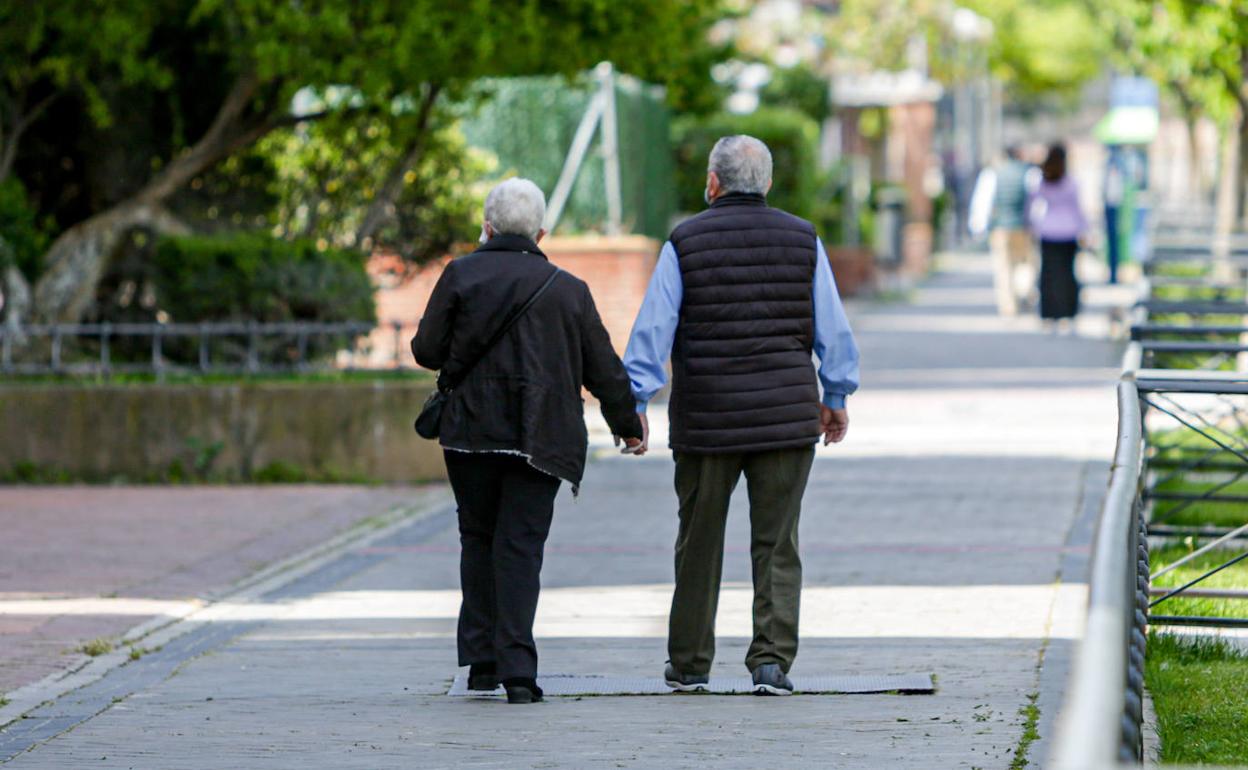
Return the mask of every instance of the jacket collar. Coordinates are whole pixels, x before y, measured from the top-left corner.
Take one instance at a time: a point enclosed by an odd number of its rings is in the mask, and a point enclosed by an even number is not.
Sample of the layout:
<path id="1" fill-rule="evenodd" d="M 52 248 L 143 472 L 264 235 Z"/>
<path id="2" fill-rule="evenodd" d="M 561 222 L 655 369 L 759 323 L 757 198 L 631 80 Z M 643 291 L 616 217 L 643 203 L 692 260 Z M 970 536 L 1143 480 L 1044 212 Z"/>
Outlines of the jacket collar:
<path id="1" fill-rule="evenodd" d="M 494 251 L 518 252 L 535 254 L 545 259 L 546 255 L 542 252 L 534 241 L 524 236 L 511 234 L 497 234 L 485 243 L 478 247 L 477 252 Z"/>
<path id="2" fill-rule="evenodd" d="M 737 192 L 725 192 L 711 202 L 710 208 L 716 208 L 724 206 L 767 206 L 766 198 L 764 194 Z"/>

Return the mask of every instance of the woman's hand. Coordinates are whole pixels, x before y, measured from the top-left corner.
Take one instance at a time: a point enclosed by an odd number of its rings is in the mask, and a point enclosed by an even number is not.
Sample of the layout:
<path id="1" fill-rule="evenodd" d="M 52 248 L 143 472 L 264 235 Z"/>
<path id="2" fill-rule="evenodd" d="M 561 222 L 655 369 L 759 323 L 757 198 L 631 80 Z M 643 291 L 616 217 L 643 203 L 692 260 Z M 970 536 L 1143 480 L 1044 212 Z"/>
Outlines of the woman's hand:
<path id="1" fill-rule="evenodd" d="M 642 426 L 642 438 L 631 438 L 623 439 L 625 445 L 621 450 L 621 454 L 631 454 L 639 456 L 644 455 L 648 449 L 648 437 L 649 433 L 647 416 L 643 413 L 639 413 L 638 416 Z M 620 446 L 621 438 L 617 435 L 612 435 L 616 447 Z"/>

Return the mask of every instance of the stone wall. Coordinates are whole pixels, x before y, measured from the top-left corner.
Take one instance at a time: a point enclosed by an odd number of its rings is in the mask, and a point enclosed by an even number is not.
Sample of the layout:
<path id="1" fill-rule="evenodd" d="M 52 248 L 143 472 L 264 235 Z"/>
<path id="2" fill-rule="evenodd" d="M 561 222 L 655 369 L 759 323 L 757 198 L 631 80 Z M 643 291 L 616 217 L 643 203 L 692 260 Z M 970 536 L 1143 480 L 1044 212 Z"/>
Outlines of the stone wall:
<path id="1" fill-rule="evenodd" d="M 274 463 L 287 464 L 318 478 L 367 479 L 390 482 L 421 481 L 445 477 L 440 448 L 416 435 L 411 425 L 431 387 L 429 382 L 380 380 L 373 382 L 301 383 L 249 383 L 210 385 L 0 385 L 0 472 L 24 463 L 68 472 L 72 477 L 101 480 L 117 477 L 139 480 L 162 477 L 173 464 L 192 470 L 203 449 L 220 441 L 221 448 L 210 469 L 210 477 L 242 479 Z"/>

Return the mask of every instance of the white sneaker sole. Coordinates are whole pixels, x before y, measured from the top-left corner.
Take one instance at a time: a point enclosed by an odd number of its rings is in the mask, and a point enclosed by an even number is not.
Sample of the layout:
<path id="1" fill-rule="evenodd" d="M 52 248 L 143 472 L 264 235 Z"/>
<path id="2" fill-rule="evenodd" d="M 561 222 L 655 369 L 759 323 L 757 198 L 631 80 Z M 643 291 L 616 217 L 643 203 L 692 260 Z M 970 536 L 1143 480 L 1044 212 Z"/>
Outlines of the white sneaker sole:
<path id="1" fill-rule="evenodd" d="M 794 693 L 790 690 L 776 687 L 764 684 L 756 684 L 753 691 L 757 695 L 786 696 L 790 696 Z"/>
<path id="2" fill-rule="evenodd" d="M 677 692 L 688 693 L 702 693 L 709 692 L 709 686 L 707 683 L 685 684 L 670 680 L 665 680 L 665 684 Z"/>

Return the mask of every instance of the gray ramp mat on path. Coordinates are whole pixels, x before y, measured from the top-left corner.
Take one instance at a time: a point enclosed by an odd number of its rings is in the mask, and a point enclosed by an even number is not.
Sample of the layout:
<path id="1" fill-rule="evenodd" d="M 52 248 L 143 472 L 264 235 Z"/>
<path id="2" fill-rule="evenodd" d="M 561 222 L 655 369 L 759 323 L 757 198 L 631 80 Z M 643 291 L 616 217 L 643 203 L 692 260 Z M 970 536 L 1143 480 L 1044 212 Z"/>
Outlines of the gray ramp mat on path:
<path id="1" fill-rule="evenodd" d="M 855 675 L 813 675 L 792 677 L 796 694 L 859 694 L 895 692 L 909 694 L 929 694 L 935 691 L 932 674 Z M 557 696 L 596 695 L 646 695 L 669 694 L 674 691 L 660 678 L 643 677 L 553 674 L 538 676 L 537 680 L 546 695 Z M 708 686 L 710 694 L 747 694 L 753 691 L 752 681 L 749 677 L 713 678 Z M 506 694 L 501 686 L 491 693 L 467 690 L 467 675 L 461 671 L 456 677 L 446 695 L 460 697 L 492 697 Z"/>

